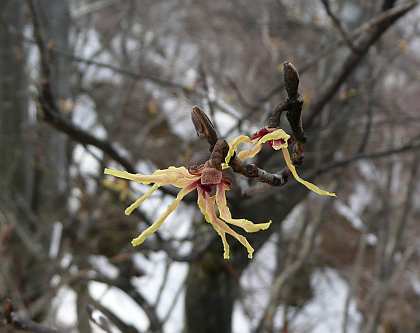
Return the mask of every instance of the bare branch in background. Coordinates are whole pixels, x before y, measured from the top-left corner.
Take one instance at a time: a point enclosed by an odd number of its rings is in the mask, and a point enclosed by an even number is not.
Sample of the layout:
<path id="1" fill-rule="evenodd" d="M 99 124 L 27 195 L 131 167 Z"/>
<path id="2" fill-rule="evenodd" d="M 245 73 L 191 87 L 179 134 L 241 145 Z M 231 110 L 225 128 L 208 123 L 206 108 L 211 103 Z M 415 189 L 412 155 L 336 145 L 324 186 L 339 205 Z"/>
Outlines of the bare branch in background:
<path id="1" fill-rule="evenodd" d="M 104 331 L 163 333 L 167 331 L 230 333 L 239 330 L 232 318 L 238 304 L 245 314 L 240 327 L 264 333 L 313 330 L 360 331 L 417 332 L 420 303 L 416 294 L 418 254 L 415 245 L 420 235 L 416 202 L 420 141 L 418 72 L 419 56 L 415 46 L 419 31 L 417 1 L 374 0 L 370 2 L 342 0 L 263 1 L 193 2 L 88 0 L 66 2 L 29 0 L 18 16 L 15 1 L 0 2 L 0 135 L 1 166 L 5 166 L 0 182 L 0 299 L 10 299 L 0 313 L 0 330 L 37 332 Z M 167 181 L 169 188 L 156 183 L 146 191 L 147 180 L 136 184 L 101 174 L 107 166 L 136 180 L 173 165 L 190 177 L 197 194 L 190 193 L 164 223 L 159 219 L 173 208 L 173 198 L 184 184 Z M 240 242 L 220 241 L 216 223 L 204 223 L 214 200 L 213 222 L 235 215 L 224 228 L 234 235 L 242 228 L 249 233 L 248 260 Z M 337 189 L 337 200 L 325 200 L 296 185 L 318 177 L 323 187 Z M 159 225 L 159 231 L 146 239 L 137 236 L 139 248 L 132 248 L 129 241 L 146 227 Z M 70 304 L 76 307 L 76 321 L 60 317 Z M 130 207 L 131 217 L 124 216 L 120 208 L 138 198 Z M 322 319 L 315 317 L 309 306 L 322 312 Z M 323 295 L 337 298 L 337 302 L 325 302 Z M 58 239 L 53 231 L 57 225 L 62 226 Z M 61 138 L 64 145 L 45 144 Z M 50 13 L 64 13 L 68 21 Z M 150 201 L 137 207 L 149 193 Z M 326 196 L 334 194 L 315 187 Z M 219 193 L 226 192 L 224 205 Z M 345 305 L 338 314 L 336 304 Z M 62 84 L 67 93 L 58 93 Z"/>
<path id="2" fill-rule="evenodd" d="M 15 312 L 13 305 L 10 300 L 6 299 L 3 303 L 3 312 L 0 316 L 0 327 L 4 326 L 7 330 L 8 327 L 13 328 L 17 330 L 20 330 L 35 333 L 58 333 L 59 331 L 55 329 L 51 328 L 35 322 L 31 320 L 22 318 Z"/>
<path id="3" fill-rule="evenodd" d="M 325 87 L 317 96 L 316 100 L 311 105 L 309 111 L 309 115 L 305 122 L 305 127 L 311 127 L 314 123 L 315 119 L 321 114 L 327 102 L 331 100 L 345 80 L 349 76 L 364 57 L 372 45 L 374 45 L 385 32 L 401 17 L 413 9 L 417 6 L 417 1 L 411 1 L 407 3 L 390 9 L 368 22 L 362 30 L 367 30 L 358 39 L 354 44 L 355 48 L 360 52 L 350 54 L 343 62 L 343 65 L 334 73 L 332 75 Z"/>
<path id="4" fill-rule="evenodd" d="M 355 47 L 348 33 L 340 20 L 332 11 L 330 5 L 330 1 L 328 0 L 321 0 L 322 3 L 328 16 L 330 17 L 332 22 L 339 32 L 344 41 L 351 51 L 355 53 L 359 52 Z"/>

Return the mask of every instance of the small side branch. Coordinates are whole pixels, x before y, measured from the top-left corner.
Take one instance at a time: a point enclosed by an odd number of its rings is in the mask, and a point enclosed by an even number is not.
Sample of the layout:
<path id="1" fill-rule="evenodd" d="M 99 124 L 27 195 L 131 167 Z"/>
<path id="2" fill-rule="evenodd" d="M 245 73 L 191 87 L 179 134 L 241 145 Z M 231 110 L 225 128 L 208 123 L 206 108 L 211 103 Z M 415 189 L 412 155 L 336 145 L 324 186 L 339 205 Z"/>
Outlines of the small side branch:
<path id="1" fill-rule="evenodd" d="M 300 143 L 304 143 L 306 139 L 303 131 L 301 114 L 302 112 L 303 100 L 298 91 L 299 85 L 299 75 L 297 70 L 293 64 L 289 62 L 283 62 L 284 83 L 284 87 L 287 93 L 287 97 L 286 101 L 276 106 L 270 114 L 266 123 L 269 128 L 280 128 L 280 119 L 283 112 L 287 112 L 286 115 L 288 121 L 291 127 L 294 138 Z"/>
<path id="2" fill-rule="evenodd" d="M 302 165 L 304 156 L 304 144 L 306 140 L 302 124 L 302 112 L 303 100 L 299 92 L 299 76 L 298 72 L 292 63 L 288 62 L 283 62 L 284 83 L 284 87 L 287 93 L 287 99 L 275 107 L 267 119 L 266 124 L 267 128 L 279 128 L 282 113 L 286 111 L 286 117 L 292 130 L 292 138 L 289 143 L 292 149 L 292 161 L 294 165 Z M 260 168 L 253 164 L 248 164 L 241 161 L 235 155 L 232 159 L 231 164 L 232 168 L 235 172 L 256 180 L 260 182 L 268 184 L 272 186 L 282 186 L 286 184 L 290 175 L 290 169 L 284 168 L 279 174 L 274 174 Z"/>
<path id="3" fill-rule="evenodd" d="M 0 327 L 8 327 L 24 331 L 35 333 L 58 333 L 58 330 L 51 328 L 35 322 L 29 319 L 22 318 L 16 313 L 12 303 L 9 299 L 6 299 L 3 304 L 3 312 L 0 316 Z"/>
<path id="4" fill-rule="evenodd" d="M 232 162 L 231 161 L 231 166 L 234 172 L 238 173 L 248 178 L 254 179 L 257 181 L 268 184 L 272 186 L 281 186 L 286 184 L 290 175 L 290 171 L 288 169 L 284 169 L 280 174 L 276 174 L 268 172 L 258 167 L 254 164 L 248 164 L 244 163 L 237 158 L 234 158 Z"/>
<path id="5" fill-rule="evenodd" d="M 311 127 L 322 112 L 325 106 L 334 96 L 341 86 L 358 65 L 370 49 L 379 39 L 397 20 L 416 7 L 418 3 L 417 1 L 409 1 L 409 2 L 385 11 L 375 17 L 369 21 L 359 29 L 363 32 L 357 41 L 353 42 L 355 46 L 360 52 L 349 54 L 343 62 L 343 65 L 332 75 L 330 81 L 325 85 L 325 89 L 319 93 L 317 98 L 312 104 L 309 110 L 309 115 L 305 122 L 305 127 Z"/>
<path id="6" fill-rule="evenodd" d="M 331 9 L 329 0 L 321 0 L 322 3 L 327 14 L 330 18 L 333 24 L 336 28 L 340 34 L 343 40 L 350 50 L 355 53 L 358 53 L 359 51 L 355 46 L 351 38 L 339 19 L 338 18 L 333 12 Z"/>

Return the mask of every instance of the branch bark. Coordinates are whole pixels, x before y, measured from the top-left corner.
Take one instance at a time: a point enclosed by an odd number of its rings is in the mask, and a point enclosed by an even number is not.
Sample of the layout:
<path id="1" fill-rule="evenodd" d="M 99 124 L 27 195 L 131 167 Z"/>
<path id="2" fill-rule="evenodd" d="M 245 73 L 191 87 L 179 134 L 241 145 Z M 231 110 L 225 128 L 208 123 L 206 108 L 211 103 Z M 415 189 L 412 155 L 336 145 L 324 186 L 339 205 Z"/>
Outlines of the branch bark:
<path id="1" fill-rule="evenodd" d="M 417 1 L 410 1 L 410 2 L 388 10 L 371 20 L 367 25 L 366 31 L 354 44 L 355 48 L 360 52 L 349 54 L 340 69 L 332 75 L 332 77 L 323 90 L 310 107 L 309 115 L 305 122 L 305 127 L 307 128 L 312 126 L 323 110 L 325 106 L 334 96 L 340 87 L 357 66 L 362 60 L 369 50 L 390 27 L 400 18 L 417 6 Z"/>

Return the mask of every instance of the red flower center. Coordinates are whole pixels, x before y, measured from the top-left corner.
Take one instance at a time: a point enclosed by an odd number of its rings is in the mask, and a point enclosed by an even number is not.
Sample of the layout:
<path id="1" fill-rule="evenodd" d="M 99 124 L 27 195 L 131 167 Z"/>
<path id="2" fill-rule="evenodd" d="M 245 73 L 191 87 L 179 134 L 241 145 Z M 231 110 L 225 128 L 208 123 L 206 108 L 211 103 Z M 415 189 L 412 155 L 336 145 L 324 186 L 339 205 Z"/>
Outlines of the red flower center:
<path id="1" fill-rule="evenodd" d="M 231 184 L 231 180 L 230 179 L 226 177 L 222 177 L 219 183 L 210 184 L 206 183 L 208 184 L 202 182 L 202 179 L 197 180 L 195 183 L 195 185 L 203 191 L 211 195 L 214 194 L 214 193 L 216 189 L 216 185 L 223 184 L 230 188 Z"/>
<path id="2" fill-rule="evenodd" d="M 271 132 L 272 132 L 272 130 L 268 130 L 270 129 L 263 127 L 265 128 L 263 128 L 259 130 L 251 136 L 251 140 L 258 139 Z"/>
<path id="3" fill-rule="evenodd" d="M 280 139 L 276 140 L 268 141 L 267 144 L 269 144 L 272 148 L 274 144 L 275 145 L 285 144 L 285 140 L 283 139 Z"/>
<path id="4" fill-rule="evenodd" d="M 258 139 L 259 139 L 268 134 L 276 130 L 274 129 L 269 129 L 264 127 L 255 133 L 251 136 L 251 140 Z M 272 148 L 274 144 L 278 145 L 283 144 L 285 144 L 285 140 L 284 139 L 280 139 L 278 140 L 272 140 L 267 142 L 268 146 L 269 144 Z"/>

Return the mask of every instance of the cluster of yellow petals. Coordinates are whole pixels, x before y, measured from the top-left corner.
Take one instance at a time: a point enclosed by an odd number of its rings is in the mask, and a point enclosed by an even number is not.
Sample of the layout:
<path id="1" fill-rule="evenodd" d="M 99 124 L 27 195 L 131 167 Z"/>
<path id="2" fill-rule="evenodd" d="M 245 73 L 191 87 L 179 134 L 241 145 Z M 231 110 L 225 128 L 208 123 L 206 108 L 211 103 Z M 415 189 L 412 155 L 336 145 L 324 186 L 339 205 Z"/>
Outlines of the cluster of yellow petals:
<path id="1" fill-rule="evenodd" d="M 201 174 L 192 174 L 184 167 L 172 167 L 156 171 L 150 175 L 136 174 L 107 168 L 103 173 L 125 180 L 118 182 L 105 181 L 104 185 L 119 192 L 126 197 L 128 190 L 127 180 L 147 185 L 153 184 L 150 188 L 125 210 L 125 214 L 129 215 L 162 186 L 172 185 L 181 189 L 174 200 L 154 222 L 137 237 L 132 240 L 132 246 L 141 246 L 145 239 L 157 231 L 173 211 L 177 208 L 184 197 L 193 190 L 197 190 L 198 196 L 197 204 L 206 221 L 211 224 L 222 240 L 224 251 L 224 259 L 230 259 L 230 248 L 226 238 L 227 233 L 236 239 L 247 249 L 248 257 L 252 258 L 254 250 L 246 238 L 235 231 L 228 224 L 234 225 L 250 233 L 268 229 L 272 221 L 257 224 L 245 219 L 233 219 L 226 200 L 226 191 L 230 189 L 227 184 L 222 181 L 210 185 L 216 187 L 216 193 L 213 195 L 201 185 Z M 274 150 L 282 150 L 284 161 L 295 179 L 312 191 L 320 195 L 335 196 L 335 194 L 321 189 L 315 185 L 299 177 L 291 159 L 288 149 L 288 141 L 290 137 L 283 129 L 268 129 L 269 132 L 261 137 L 253 139 L 244 135 L 235 138 L 230 144 L 223 168 L 229 167 L 229 163 L 240 144 L 249 143 L 253 145 L 250 149 L 246 149 L 238 152 L 237 157 L 241 160 L 253 158 L 261 151 L 263 144 L 270 142 Z"/>
<path id="2" fill-rule="evenodd" d="M 200 175 L 193 175 L 184 167 L 171 167 L 167 169 L 155 171 L 152 175 L 134 174 L 112 169 L 105 169 L 104 173 L 119 178 L 136 182 L 142 184 L 152 184 L 154 185 L 125 210 L 125 214 L 129 215 L 143 203 L 147 199 L 161 186 L 168 185 L 172 185 L 181 189 L 174 200 L 157 219 L 156 221 L 131 242 L 133 246 L 141 245 L 145 240 L 148 237 L 158 230 L 171 213 L 176 210 L 182 200 L 187 194 L 196 189 L 198 193 L 197 205 L 204 216 L 206 221 L 211 224 L 222 240 L 224 251 L 224 258 L 229 260 L 230 254 L 230 249 L 226 237 L 227 233 L 239 241 L 247 250 L 249 259 L 252 257 L 254 250 L 245 237 L 239 234 L 229 227 L 227 223 L 240 227 L 248 232 L 256 232 L 261 230 L 265 230 L 270 226 L 271 222 L 255 224 L 249 220 L 232 218 L 231 213 L 227 205 L 226 192 L 229 188 L 226 184 L 222 182 L 215 184 L 216 188 L 216 195 L 211 195 L 200 187 Z M 217 217 L 216 206 L 220 215 Z"/>
<path id="3" fill-rule="evenodd" d="M 230 148 L 225 160 L 224 168 L 228 167 L 230 160 L 233 156 L 239 145 L 243 143 L 249 143 L 254 144 L 252 148 L 238 152 L 238 159 L 243 160 L 248 159 L 256 156 L 261 151 L 263 144 L 272 141 L 272 147 L 276 150 L 282 150 L 284 161 L 295 179 L 310 190 L 320 195 L 327 196 L 336 196 L 336 194 L 321 189 L 317 186 L 301 178 L 298 174 L 289 154 L 288 147 L 288 140 L 290 137 L 283 129 L 277 129 L 266 134 L 260 138 L 252 139 L 245 135 L 241 135 L 236 138 L 229 144 Z"/>
<path id="4" fill-rule="evenodd" d="M 230 255 L 230 249 L 226 239 L 226 233 L 237 239 L 247 250 L 248 254 L 248 258 L 252 258 L 254 250 L 245 237 L 239 234 L 227 225 L 227 223 L 240 227 L 250 233 L 268 229 L 271 224 L 271 219 L 269 222 L 256 224 L 246 219 L 233 219 L 230 211 L 227 205 L 226 196 L 226 186 L 222 183 L 217 185 L 216 195 L 211 196 L 200 188 L 197 188 L 198 194 L 198 198 L 197 203 L 206 221 L 211 224 L 220 237 L 221 237 L 224 249 L 224 259 L 229 259 Z M 216 205 L 220 214 L 218 218 L 216 214 Z"/>
<path id="5" fill-rule="evenodd" d="M 196 188 L 190 184 L 199 179 L 199 176 L 191 175 L 185 167 L 169 167 L 168 169 L 155 171 L 152 175 L 134 174 L 124 171 L 106 168 L 104 171 L 105 174 L 124 179 L 134 181 L 138 183 L 147 185 L 153 183 L 154 185 L 125 210 L 125 214 L 129 215 L 154 193 L 160 186 L 169 185 L 173 185 L 182 189 L 178 194 L 176 198 L 158 218 L 154 223 L 145 230 L 136 238 L 131 241 L 132 245 L 135 246 L 141 245 L 145 240 L 148 237 L 157 231 L 171 213 L 176 209 L 183 198 L 190 192 Z"/>

